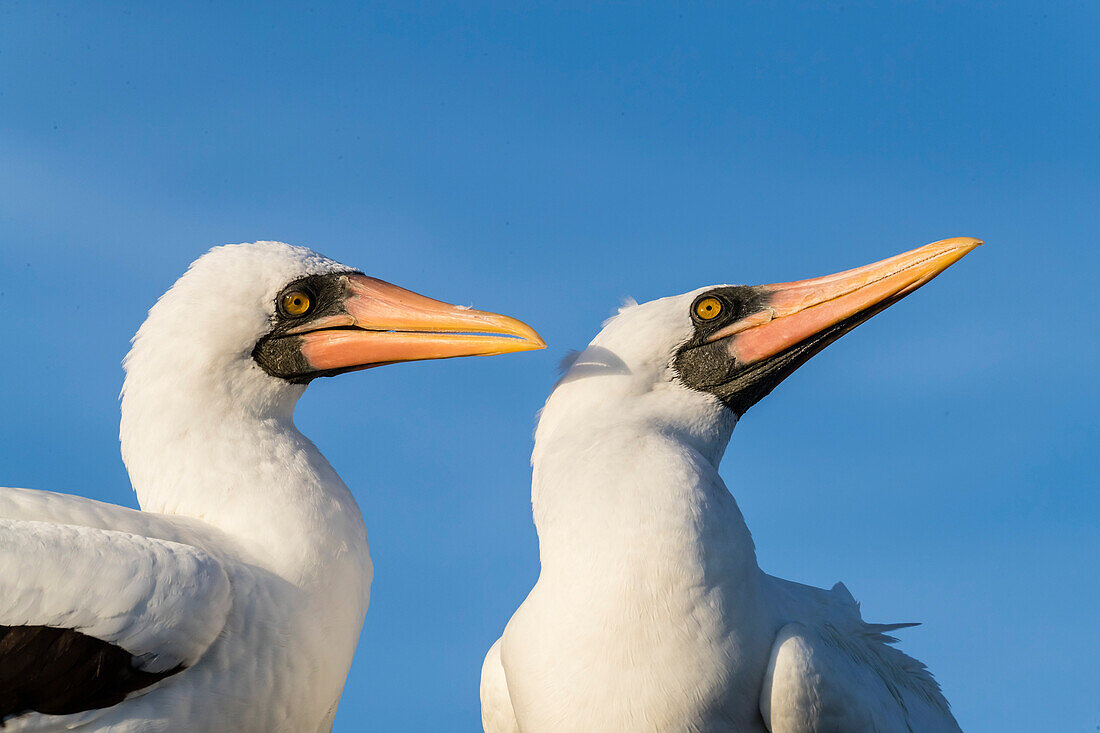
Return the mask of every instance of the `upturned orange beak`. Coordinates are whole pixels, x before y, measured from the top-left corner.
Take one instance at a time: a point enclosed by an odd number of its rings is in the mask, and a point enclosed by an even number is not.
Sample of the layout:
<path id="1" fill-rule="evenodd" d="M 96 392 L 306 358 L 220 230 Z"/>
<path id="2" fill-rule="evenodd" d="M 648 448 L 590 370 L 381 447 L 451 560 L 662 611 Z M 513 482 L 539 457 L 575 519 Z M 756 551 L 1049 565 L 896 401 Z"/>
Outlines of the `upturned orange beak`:
<path id="1" fill-rule="evenodd" d="M 867 266 L 819 278 L 756 287 L 766 307 L 711 334 L 706 341 L 711 342 L 727 338 L 731 355 L 744 365 L 769 358 L 824 331 L 857 317 L 865 320 L 928 282 L 983 242 L 974 238 L 962 237 L 942 240 Z"/>
<path id="2" fill-rule="evenodd" d="M 485 356 L 545 348 L 545 343 L 531 327 L 514 318 L 438 301 L 375 278 L 351 273 L 347 278 L 347 292 L 341 313 L 321 317 L 286 331 L 286 336 L 298 336 L 301 354 L 312 371 L 334 373 L 399 362 L 467 356 Z"/>
<path id="3" fill-rule="evenodd" d="M 697 305 L 713 299 L 719 314 L 708 320 L 696 311 L 696 336 L 681 348 L 673 362 L 685 385 L 715 394 L 739 416 L 819 351 L 866 320 L 931 280 L 983 242 L 972 238 L 952 238 L 930 244 L 868 266 L 816 279 L 760 286 L 722 286 L 696 297 Z"/>

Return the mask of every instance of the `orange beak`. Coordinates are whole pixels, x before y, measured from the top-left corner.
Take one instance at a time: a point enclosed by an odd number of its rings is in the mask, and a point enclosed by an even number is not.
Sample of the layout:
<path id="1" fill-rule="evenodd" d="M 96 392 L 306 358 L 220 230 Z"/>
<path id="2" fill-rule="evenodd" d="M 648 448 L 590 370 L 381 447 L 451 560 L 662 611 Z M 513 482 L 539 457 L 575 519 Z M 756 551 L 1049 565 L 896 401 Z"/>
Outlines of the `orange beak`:
<path id="1" fill-rule="evenodd" d="M 441 302 L 377 279 L 358 274 L 347 275 L 347 295 L 340 313 L 319 318 L 287 331 L 286 335 L 298 335 L 302 356 L 312 370 L 330 374 L 399 362 L 467 356 L 485 356 L 545 348 L 545 343 L 531 327 L 514 318 Z"/>
<path id="2" fill-rule="evenodd" d="M 973 238 L 962 237 L 942 240 L 867 266 L 815 279 L 756 287 L 766 307 L 719 330 L 708 337 L 708 343 L 728 338 L 730 354 L 741 364 L 750 364 L 767 359 L 830 329 L 843 325 L 853 327 L 924 285 L 983 242 Z"/>
<path id="3" fill-rule="evenodd" d="M 706 295 L 724 297 L 735 319 L 728 323 L 716 322 L 712 330 L 699 322 L 696 338 L 685 345 L 675 357 L 675 366 L 686 386 L 716 394 L 731 410 L 741 415 L 810 358 L 849 331 L 937 276 L 982 242 L 972 238 L 954 238 L 937 242 L 864 267 L 816 279 L 761 286 L 726 286 Z"/>

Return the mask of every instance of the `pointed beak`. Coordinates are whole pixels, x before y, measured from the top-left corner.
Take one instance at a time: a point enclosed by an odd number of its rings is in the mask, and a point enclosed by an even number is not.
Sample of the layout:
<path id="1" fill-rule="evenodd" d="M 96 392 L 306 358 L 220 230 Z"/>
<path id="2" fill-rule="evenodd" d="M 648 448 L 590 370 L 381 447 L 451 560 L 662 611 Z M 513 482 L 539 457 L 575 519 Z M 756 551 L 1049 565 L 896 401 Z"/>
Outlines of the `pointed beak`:
<path id="1" fill-rule="evenodd" d="M 729 302 L 736 316 L 733 321 L 702 331 L 677 354 L 675 365 L 686 385 L 713 393 L 740 416 L 810 358 L 849 331 L 937 276 L 983 242 L 972 238 L 954 238 L 940 241 L 864 267 L 810 280 L 759 286 L 732 286 L 727 289 L 737 293 Z"/>
<path id="2" fill-rule="evenodd" d="M 515 318 L 438 301 L 380 280 L 359 274 L 347 275 L 347 289 L 342 312 L 313 320 L 286 332 L 299 338 L 301 354 L 312 371 L 330 374 L 398 362 L 471 356 L 486 356 L 545 348 L 545 342 L 531 327 Z"/>
<path id="3" fill-rule="evenodd" d="M 797 345 L 838 328 L 845 332 L 921 287 L 982 243 L 978 239 L 964 237 L 942 240 L 867 266 L 819 278 L 787 283 L 758 286 L 761 309 L 711 334 L 706 341 L 711 342 L 727 339 L 730 355 L 743 365 L 751 364 L 771 358 Z"/>

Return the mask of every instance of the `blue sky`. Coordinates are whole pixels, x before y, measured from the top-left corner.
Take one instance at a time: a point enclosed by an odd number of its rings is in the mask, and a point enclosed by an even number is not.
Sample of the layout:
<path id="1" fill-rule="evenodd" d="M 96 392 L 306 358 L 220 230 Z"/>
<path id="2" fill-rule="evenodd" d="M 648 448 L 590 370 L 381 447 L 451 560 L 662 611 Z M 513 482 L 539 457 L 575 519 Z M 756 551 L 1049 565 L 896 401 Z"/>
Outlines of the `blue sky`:
<path id="1" fill-rule="evenodd" d="M 971 234 L 988 242 L 928 287 L 827 349 L 744 417 L 722 467 L 770 573 L 824 587 L 843 579 L 872 621 L 924 621 L 902 635 L 902 648 L 930 664 L 967 731 L 1094 731 L 1100 722 L 1097 681 L 1100 531 L 1097 444 L 1097 256 L 1100 190 L 1100 10 L 1093 2 L 569 4 L 313 3 L 308 4 L 7 2 L 0 5 L 0 305 L 5 315 L 0 482 L 135 504 L 117 449 L 119 363 L 146 310 L 198 254 L 216 244 L 269 238 L 304 244 L 372 274 L 437 297 L 522 317 L 551 344 L 543 353 L 390 367 L 315 383 L 301 403 L 297 420 L 355 491 L 367 520 L 376 568 L 372 605 L 337 721 L 337 730 L 478 730 L 477 680 L 482 656 L 537 577 L 537 543 L 530 517 L 528 459 L 534 420 L 565 350 L 584 345 L 625 295 L 644 300 L 719 282 L 772 283 L 858 266 L 940 238 Z"/>

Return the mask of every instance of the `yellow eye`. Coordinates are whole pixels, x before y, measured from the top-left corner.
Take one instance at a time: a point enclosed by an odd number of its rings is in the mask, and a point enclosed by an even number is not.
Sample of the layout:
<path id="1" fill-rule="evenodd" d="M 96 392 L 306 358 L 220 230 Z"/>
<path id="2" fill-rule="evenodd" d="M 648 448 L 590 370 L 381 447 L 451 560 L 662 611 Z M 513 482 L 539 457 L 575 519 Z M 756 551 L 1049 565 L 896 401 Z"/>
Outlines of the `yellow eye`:
<path id="1" fill-rule="evenodd" d="M 293 291 L 286 294 L 282 297 L 282 307 L 285 313 L 291 316 L 299 316 L 305 314 L 311 308 L 311 301 L 308 295 L 300 291 Z"/>
<path id="2" fill-rule="evenodd" d="M 699 301 L 695 307 L 695 312 L 698 317 L 705 321 L 715 319 L 722 311 L 722 303 L 717 297 L 706 297 Z"/>

